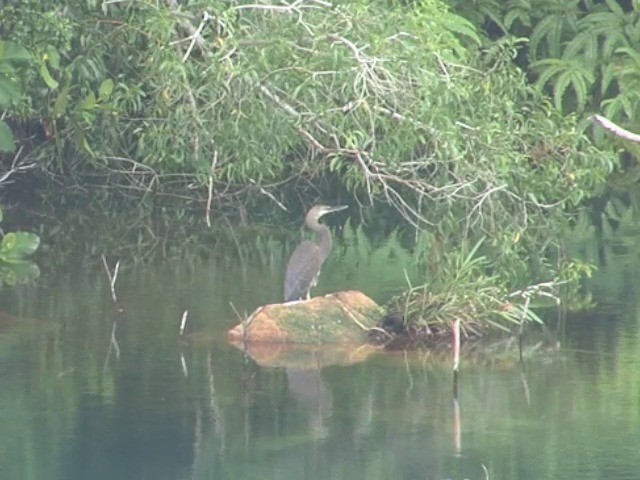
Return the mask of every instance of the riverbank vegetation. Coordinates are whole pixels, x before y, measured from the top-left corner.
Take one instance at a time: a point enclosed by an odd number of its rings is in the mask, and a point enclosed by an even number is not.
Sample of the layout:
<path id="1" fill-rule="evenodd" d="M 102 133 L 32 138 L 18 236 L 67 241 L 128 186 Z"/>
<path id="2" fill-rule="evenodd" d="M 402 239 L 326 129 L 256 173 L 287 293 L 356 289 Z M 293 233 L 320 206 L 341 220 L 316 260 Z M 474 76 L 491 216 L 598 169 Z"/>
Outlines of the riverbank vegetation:
<path id="1" fill-rule="evenodd" d="M 153 208 L 170 206 L 195 210 L 208 222 L 213 212 L 242 212 L 254 217 L 310 204 L 316 197 L 337 198 L 363 208 L 384 206 L 405 230 L 417 232 L 414 251 L 424 272 L 420 287 L 411 282 L 406 293 L 391 300 L 391 306 L 422 331 L 448 325 L 453 317 L 463 320 L 470 333 L 495 328 L 507 330 L 538 317 L 532 307 L 564 301 L 579 305 L 579 280 L 592 271 L 591 266 L 567 255 L 563 242 L 574 226 L 590 220 L 587 203 L 608 193 L 607 179 L 620 170 L 620 154 L 603 135 L 595 136 L 586 119 L 596 109 L 631 128 L 636 120 L 638 64 L 633 55 L 638 11 L 622 12 L 616 2 L 465 2 L 430 0 L 403 2 L 374 0 L 249 3 L 216 1 L 115 2 L 23 0 L 19 5 L 3 1 L 1 33 L 6 40 L 0 52 L 20 51 L 22 59 L 0 58 L 0 106 L 4 111 L 0 132 L 4 166 L 15 185 L 6 192 L 21 193 L 16 185 L 26 185 L 42 200 L 125 196 Z M 618 21 L 625 24 L 620 32 L 608 28 Z"/>

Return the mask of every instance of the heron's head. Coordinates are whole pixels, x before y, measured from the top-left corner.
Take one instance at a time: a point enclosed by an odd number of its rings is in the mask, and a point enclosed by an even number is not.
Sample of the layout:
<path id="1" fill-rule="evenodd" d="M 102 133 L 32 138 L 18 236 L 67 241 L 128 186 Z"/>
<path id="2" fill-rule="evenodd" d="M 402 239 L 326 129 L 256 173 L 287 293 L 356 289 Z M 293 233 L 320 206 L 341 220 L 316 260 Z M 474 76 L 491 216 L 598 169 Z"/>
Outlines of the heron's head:
<path id="1" fill-rule="evenodd" d="M 306 216 L 306 221 L 308 222 L 313 221 L 317 222 L 320 218 L 326 214 L 343 210 L 349 207 L 345 205 L 343 206 L 334 206 L 320 205 L 316 205 L 310 209 Z"/>

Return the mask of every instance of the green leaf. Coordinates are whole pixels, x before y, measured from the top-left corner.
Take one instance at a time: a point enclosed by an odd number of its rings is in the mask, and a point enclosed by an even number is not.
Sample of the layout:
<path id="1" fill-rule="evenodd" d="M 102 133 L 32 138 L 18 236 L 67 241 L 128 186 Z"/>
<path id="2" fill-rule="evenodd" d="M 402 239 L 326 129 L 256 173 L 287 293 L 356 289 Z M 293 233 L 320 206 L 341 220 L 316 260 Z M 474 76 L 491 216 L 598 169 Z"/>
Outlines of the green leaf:
<path id="1" fill-rule="evenodd" d="M 65 113 L 68 102 L 68 96 L 70 88 L 70 84 L 68 82 L 63 88 L 56 99 L 53 110 L 53 117 L 58 118 Z"/>
<path id="2" fill-rule="evenodd" d="M 13 132 L 5 121 L 0 121 L 0 152 L 6 152 L 11 153 L 15 152 L 15 146 Z M 0 219 L 1 222 L 1 216 Z"/>
<path id="3" fill-rule="evenodd" d="M 56 89 L 59 85 L 59 84 L 51 75 L 46 64 L 47 63 L 42 62 L 40 65 L 40 72 L 41 76 L 47 85 L 51 90 Z"/>
<path id="4" fill-rule="evenodd" d="M 11 286 L 14 285 L 27 283 L 37 279 L 40 275 L 40 271 L 38 267 L 34 262 L 28 261 L 17 261 L 10 263 L 4 263 L 0 262 L 0 284 L 4 283 Z"/>
<path id="5" fill-rule="evenodd" d="M 576 101 L 578 109 L 582 109 L 586 102 L 589 87 L 587 86 L 587 82 L 589 79 L 586 75 L 587 71 L 583 69 L 582 71 L 577 70 L 572 74 L 571 79 L 571 83 L 573 87 L 576 97 Z"/>
<path id="6" fill-rule="evenodd" d="M 26 61 L 30 60 L 31 56 L 28 50 L 20 45 L 14 42 L 10 41 L 6 41 L 0 40 L 0 62 L 19 62 Z"/>
<path id="7" fill-rule="evenodd" d="M 450 31 L 467 37 L 474 41 L 476 44 L 481 45 L 481 40 L 477 33 L 474 25 L 463 17 L 452 13 L 444 13 L 442 19 L 443 25 Z"/>
<path id="8" fill-rule="evenodd" d="M 566 90 L 569 85 L 573 80 L 573 71 L 567 70 L 560 74 L 554 83 L 553 91 L 554 105 L 559 111 L 563 111 L 563 97 Z"/>
<path id="9" fill-rule="evenodd" d="M 89 111 L 94 109 L 96 105 L 96 98 L 94 93 L 93 92 L 89 92 L 89 93 L 85 98 L 82 103 L 81 108 L 85 110 L 89 110 Z"/>
<path id="10" fill-rule="evenodd" d="M 0 209 L 0 222 L 2 222 L 3 218 L 3 211 L 1 207 Z"/>
<path id="11" fill-rule="evenodd" d="M 21 97 L 22 93 L 20 87 L 18 83 L 5 76 L 0 75 L 0 107 L 6 108 L 16 101 Z"/>
<path id="12" fill-rule="evenodd" d="M 534 61 L 536 59 L 540 42 L 551 33 L 559 22 L 561 26 L 562 19 L 555 15 L 547 16 L 537 23 L 532 32 L 530 39 L 530 47 L 529 51 L 531 57 Z"/>
<path id="13" fill-rule="evenodd" d="M 625 59 L 624 65 L 627 66 L 629 62 L 627 61 L 630 60 L 636 65 L 632 67 L 640 69 L 640 53 L 636 52 L 633 48 L 627 47 L 621 47 L 616 49 L 614 53 L 620 56 Z"/>
<path id="14" fill-rule="evenodd" d="M 102 102 L 103 101 L 107 100 L 111 95 L 114 89 L 114 83 L 112 79 L 105 79 L 101 84 L 99 88 L 99 98 Z"/>
<path id="15" fill-rule="evenodd" d="M 608 62 L 602 73 L 601 80 L 601 95 L 605 95 L 607 91 L 612 80 L 613 80 L 616 73 L 616 65 L 612 62 Z"/>
<path id="16" fill-rule="evenodd" d="M 622 106 L 622 108 L 626 115 L 628 119 L 634 119 L 635 117 L 635 113 L 636 109 L 633 108 L 630 99 L 626 96 L 628 95 L 619 95 Z"/>
<path id="17" fill-rule="evenodd" d="M 11 263 L 17 261 L 22 261 L 25 257 L 34 253 L 37 249 L 40 243 L 40 238 L 35 234 L 27 232 L 10 232 L 4 236 L 0 245 L 0 260 Z"/>
<path id="18" fill-rule="evenodd" d="M 535 84 L 540 88 L 544 87 L 549 80 L 555 76 L 563 72 L 565 68 L 563 60 L 557 59 L 553 59 L 551 58 L 532 63 L 530 67 L 535 71 L 539 71 L 540 74 Z"/>
<path id="19" fill-rule="evenodd" d="M 50 64 L 54 69 L 59 70 L 60 68 L 60 56 L 56 48 L 50 45 L 46 46 L 46 60 L 48 60 Z"/>
<path id="20" fill-rule="evenodd" d="M 622 17 L 626 14 L 625 13 L 621 6 L 619 5 L 617 1 L 611 0 L 605 0 L 605 2 L 611 11 L 615 14 L 621 17 Z"/>
<path id="21" fill-rule="evenodd" d="M 581 20 L 579 24 L 581 29 L 588 30 L 593 34 L 600 35 L 616 35 L 620 31 L 624 18 L 609 12 L 596 12 L 588 15 Z"/>
<path id="22" fill-rule="evenodd" d="M 615 118 L 620 119 L 622 118 L 621 113 L 624 113 L 628 119 L 632 119 L 636 116 L 634 114 L 636 110 L 633 108 L 630 98 L 625 94 L 620 94 L 615 97 L 601 101 L 601 107 L 604 114 L 607 118 Z"/>
<path id="23" fill-rule="evenodd" d="M 549 82 L 553 79 L 553 97 L 556 108 L 561 109 L 563 98 L 569 85 L 571 85 L 575 93 L 578 108 L 583 108 L 595 80 L 594 72 L 580 62 L 557 59 L 546 59 L 536 62 L 530 66 L 534 69 L 541 71 L 540 75 L 536 83 L 537 88 L 540 90 Z"/>
<path id="24" fill-rule="evenodd" d="M 93 156 L 95 155 L 85 136 L 83 131 L 80 126 L 74 124 L 74 134 L 73 136 L 76 147 L 80 149 Z"/>
<path id="25" fill-rule="evenodd" d="M 593 63 L 597 60 L 598 50 L 598 37 L 589 30 L 585 30 L 577 34 L 572 40 L 568 42 L 561 56 L 568 61 L 583 55 L 588 63 Z"/>
<path id="26" fill-rule="evenodd" d="M 509 10 L 506 14 L 504 18 L 504 25 L 506 29 L 510 29 L 517 19 L 518 20 L 526 27 L 531 27 L 530 11 L 526 9 L 522 8 L 515 8 Z"/>
<path id="27" fill-rule="evenodd" d="M 610 61 L 612 56 L 614 52 L 617 48 L 621 48 L 630 47 L 630 43 L 628 39 L 623 35 L 618 32 L 615 34 L 611 34 L 606 36 L 601 49 L 602 58 L 606 61 Z"/>
<path id="28" fill-rule="evenodd" d="M 548 44 L 548 48 L 551 56 L 555 57 L 559 57 L 561 53 L 561 47 L 563 28 L 563 21 L 561 20 L 554 24 L 547 37 Z"/>

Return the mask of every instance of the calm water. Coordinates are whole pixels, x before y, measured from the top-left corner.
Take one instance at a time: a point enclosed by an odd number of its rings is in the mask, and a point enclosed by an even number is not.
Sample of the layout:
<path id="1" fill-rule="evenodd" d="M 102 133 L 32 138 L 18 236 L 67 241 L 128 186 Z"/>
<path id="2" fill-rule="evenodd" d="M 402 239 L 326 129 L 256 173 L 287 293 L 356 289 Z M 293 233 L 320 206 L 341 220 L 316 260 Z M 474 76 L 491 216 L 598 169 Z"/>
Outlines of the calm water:
<path id="1" fill-rule="evenodd" d="M 529 356 L 523 372 L 512 355 L 463 363 L 460 402 L 453 403 L 449 366 L 423 353 L 410 355 L 374 353 L 359 363 L 309 368 L 261 367 L 225 342 L 226 332 L 236 321 L 235 307 L 242 315 L 261 304 L 279 300 L 283 265 L 259 266 L 246 263 L 239 268 L 232 260 L 167 262 L 142 268 L 123 264 L 117 281 L 118 307 L 114 306 L 101 264 L 77 265 L 59 273 L 45 271 L 36 285 L 0 291 L 0 479 L 67 479 L 485 479 L 640 479 L 640 338 L 638 326 L 637 292 L 602 307 L 607 312 L 569 323 L 559 349 Z M 382 300 L 405 274 L 392 278 L 372 270 L 397 268 L 397 256 L 384 254 L 370 264 L 330 263 L 320 289 L 367 281 L 361 289 Z M 591 285 L 598 297 L 609 298 L 607 275 L 618 276 L 603 268 Z M 187 309 L 187 343 L 179 340 L 180 319 Z"/>

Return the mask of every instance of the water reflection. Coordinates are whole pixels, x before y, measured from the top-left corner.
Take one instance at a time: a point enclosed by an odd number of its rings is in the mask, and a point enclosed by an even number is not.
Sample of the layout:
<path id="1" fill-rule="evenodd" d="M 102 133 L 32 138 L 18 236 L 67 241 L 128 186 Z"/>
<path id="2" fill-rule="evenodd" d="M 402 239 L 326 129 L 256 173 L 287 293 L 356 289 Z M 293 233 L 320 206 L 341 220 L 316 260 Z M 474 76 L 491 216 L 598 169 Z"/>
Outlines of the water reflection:
<path id="1" fill-rule="evenodd" d="M 226 344 L 225 331 L 237 321 L 229 302 L 249 312 L 266 297 L 281 295 L 280 277 L 264 283 L 270 272 L 257 266 L 251 275 L 222 260 L 189 264 L 178 262 L 137 269 L 123 264 L 116 284 L 118 305 L 111 298 L 109 281 L 100 265 L 44 276 L 36 286 L 2 292 L 0 324 L 0 414 L 2 419 L 0 469 L 3 478 L 36 479 L 245 479 L 314 478 L 481 479 L 488 477 L 533 479 L 632 478 L 640 471 L 640 412 L 638 402 L 640 362 L 636 314 L 613 324 L 612 319 L 594 315 L 590 323 L 571 323 L 561 351 L 527 357 L 523 372 L 515 355 L 462 361 L 458 403 L 453 402 L 450 364 L 425 351 L 413 355 L 372 353 L 356 362 L 325 362 L 317 352 L 298 365 L 258 363 L 250 353 Z M 190 311 L 185 334 L 181 342 L 180 327 L 184 310 Z M 337 262 L 324 275 L 343 275 Z"/>
<path id="2" fill-rule="evenodd" d="M 307 420 L 306 430 L 313 440 L 318 440 L 328 437 L 328 430 L 327 421 L 332 414 L 333 400 L 331 390 L 325 385 L 319 368 L 315 370 L 304 370 L 292 368 L 286 368 L 287 385 L 291 394 L 306 414 Z"/>

